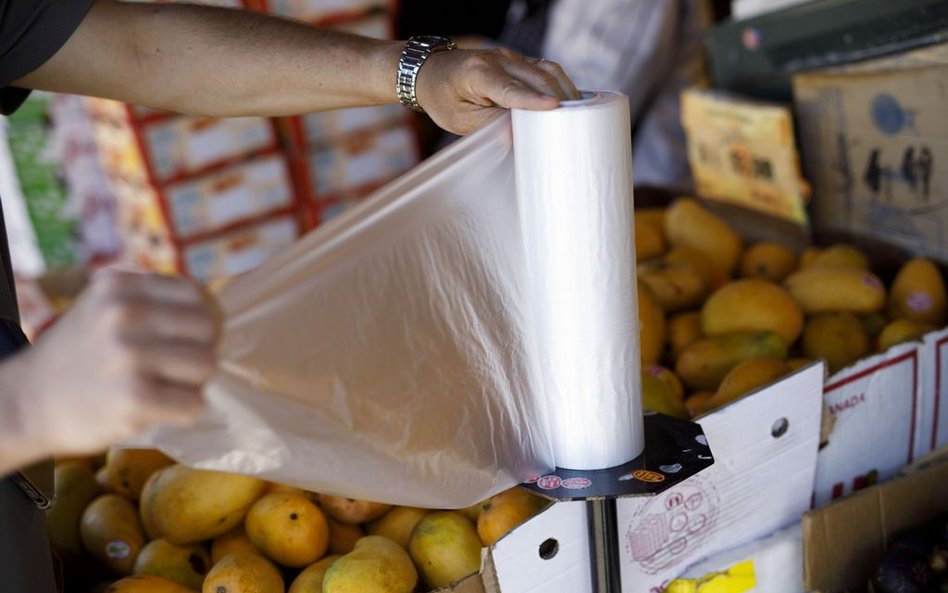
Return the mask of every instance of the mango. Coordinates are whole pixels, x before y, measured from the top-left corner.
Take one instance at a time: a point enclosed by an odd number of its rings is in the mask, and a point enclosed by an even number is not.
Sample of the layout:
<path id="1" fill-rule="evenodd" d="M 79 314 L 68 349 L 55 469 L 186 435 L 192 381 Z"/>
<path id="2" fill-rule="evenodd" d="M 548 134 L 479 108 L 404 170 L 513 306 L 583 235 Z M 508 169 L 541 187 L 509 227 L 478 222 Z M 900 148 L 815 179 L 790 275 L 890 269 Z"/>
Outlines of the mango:
<path id="1" fill-rule="evenodd" d="M 812 363 L 814 360 L 806 357 L 792 357 L 787 360 L 787 364 L 790 366 L 791 370 L 797 370 L 806 366 Z"/>
<path id="2" fill-rule="evenodd" d="M 311 494 L 309 491 L 293 486 L 276 482 L 268 482 L 265 492 L 266 494 L 273 493 L 291 493 L 311 498 Z"/>
<path id="3" fill-rule="evenodd" d="M 153 502 L 154 497 L 157 490 L 158 479 L 161 469 L 150 475 L 143 486 L 138 504 L 139 516 L 146 535 L 149 540 L 161 538 L 164 535 L 159 531 L 152 516 Z"/>
<path id="4" fill-rule="evenodd" d="M 373 535 L 362 538 L 351 552 L 335 560 L 328 568 L 323 579 L 322 593 L 411 593 L 415 590 L 418 580 L 418 572 L 410 556 L 401 546 L 382 536 Z"/>
<path id="5" fill-rule="evenodd" d="M 669 316 L 666 321 L 667 352 L 672 364 L 678 358 L 685 347 L 703 336 L 701 325 L 701 311 L 690 311 L 673 314 Z"/>
<path id="6" fill-rule="evenodd" d="M 798 270 L 809 266 L 821 252 L 821 248 L 814 246 L 809 246 L 802 251 L 799 257 L 799 265 Z"/>
<path id="7" fill-rule="evenodd" d="M 78 462 L 62 462 L 56 464 L 54 470 L 55 502 L 46 512 L 47 531 L 51 545 L 64 562 L 70 563 L 81 558 L 83 554 L 83 547 L 80 535 L 80 520 L 85 509 L 99 493 L 93 472 L 89 464 Z"/>
<path id="8" fill-rule="evenodd" d="M 699 339 L 687 346 L 676 361 L 675 372 L 690 390 L 716 390 L 724 376 L 738 363 L 749 358 L 768 357 L 787 359 L 787 345 L 778 333 L 771 331 L 737 331 Z"/>
<path id="9" fill-rule="evenodd" d="M 212 565 L 216 563 L 225 556 L 234 552 L 247 552 L 261 554 L 260 550 L 253 544 L 247 535 L 245 530 L 244 525 L 239 525 L 230 531 L 213 539 L 211 543 L 211 561 Z"/>
<path id="10" fill-rule="evenodd" d="M 897 344 L 922 338 L 926 334 L 939 328 L 933 324 L 906 319 L 896 319 L 886 325 L 878 337 L 876 344 L 876 350 L 880 352 L 884 351 Z"/>
<path id="11" fill-rule="evenodd" d="M 693 263 L 685 261 L 671 262 L 661 259 L 639 263 L 637 267 L 638 279 L 649 288 L 659 307 L 666 313 L 676 312 L 697 307 L 710 292 L 710 287 Z"/>
<path id="12" fill-rule="evenodd" d="M 108 450 L 105 464 L 106 480 L 110 490 L 134 500 L 138 500 L 145 482 L 154 471 L 173 464 L 173 460 L 162 452 L 154 449 L 113 447 Z"/>
<path id="13" fill-rule="evenodd" d="M 438 511 L 427 515 L 418 522 L 410 538 L 408 551 L 427 589 L 434 589 L 447 586 L 479 570 L 482 542 L 475 527 L 466 517 L 455 511 Z"/>
<path id="14" fill-rule="evenodd" d="M 223 557 L 219 562 L 215 563 L 205 578 L 202 589 L 202 593 L 284 593 L 284 582 L 280 570 L 268 559 L 261 555 L 247 552 L 236 552 Z"/>
<path id="15" fill-rule="evenodd" d="M 793 371 L 784 359 L 767 357 L 758 357 L 745 360 L 734 366 L 722 380 L 720 385 L 714 395 L 705 402 L 701 413 L 709 412 L 735 400 L 755 389 L 767 385 Z"/>
<path id="16" fill-rule="evenodd" d="M 252 504 L 261 496 L 267 485 L 264 480 L 235 473 L 203 470 L 176 464 L 161 469 L 154 473 L 155 481 L 150 485 L 153 490 L 146 498 L 143 488 L 142 515 L 147 515 L 157 531 L 172 543 L 181 545 L 212 539 L 227 532 L 242 522 Z"/>
<path id="17" fill-rule="evenodd" d="M 366 530 L 369 535 L 379 535 L 387 537 L 407 549 L 412 530 L 422 518 L 431 512 L 429 509 L 405 506 L 396 506 L 380 518 L 367 524 Z M 481 510 L 471 514 L 467 517 L 476 523 Z M 482 503 L 475 505 L 480 507 Z"/>
<path id="18" fill-rule="evenodd" d="M 645 261 L 660 256 L 666 250 L 666 241 L 663 226 L 659 226 L 647 220 L 636 216 L 634 219 L 634 232 L 636 261 Z"/>
<path id="19" fill-rule="evenodd" d="M 806 267 L 849 267 L 866 271 L 870 270 L 870 262 L 868 256 L 860 249 L 854 245 L 846 243 L 837 243 L 823 248 L 807 261 Z"/>
<path id="20" fill-rule="evenodd" d="M 709 290 L 714 290 L 731 280 L 731 275 L 723 270 L 718 269 L 713 260 L 706 254 L 693 247 L 679 245 L 669 248 L 661 258 L 665 261 L 671 263 L 688 263 L 701 276 Z"/>
<path id="21" fill-rule="evenodd" d="M 332 563 L 342 556 L 338 554 L 331 554 L 326 556 L 302 570 L 291 583 L 287 593 L 323 593 L 322 587 L 325 575 Z"/>
<path id="22" fill-rule="evenodd" d="M 278 492 L 264 495 L 254 502 L 247 513 L 245 521 L 245 530 L 250 541 L 267 557 L 286 567 L 303 567 L 315 562 L 327 552 L 329 545 L 329 525 L 322 511 L 303 495 Z"/>
<path id="23" fill-rule="evenodd" d="M 647 410 L 687 420 L 690 416 L 682 400 L 668 383 L 647 372 L 643 372 L 641 378 L 642 394 L 642 407 Z"/>
<path id="24" fill-rule="evenodd" d="M 477 519 L 482 511 L 483 510 L 482 505 L 486 504 L 487 500 L 483 500 L 463 508 L 456 510 L 458 511 L 474 523 L 476 523 Z"/>
<path id="25" fill-rule="evenodd" d="M 639 207 L 634 210 L 634 218 L 644 223 L 664 230 L 665 223 L 666 209 L 660 206 L 651 206 L 649 207 Z"/>
<path id="26" fill-rule="evenodd" d="M 695 198 L 687 196 L 683 196 L 674 200 L 668 207 L 665 214 L 665 233 L 669 243 L 673 246 L 685 246 L 693 248 L 708 255 L 717 270 L 729 276 L 733 275 L 743 247 L 743 240 L 726 221 L 710 211 Z"/>
<path id="27" fill-rule="evenodd" d="M 518 486 L 515 486 L 490 497 L 478 519 L 476 527 L 480 540 L 485 546 L 493 544 L 516 527 L 535 515 L 548 504 L 548 501 Z"/>
<path id="28" fill-rule="evenodd" d="M 778 284 L 798 268 L 798 257 L 795 251 L 784 245 L 773 241 L 757 241 L 749 246 L 742 252 L 739 264 L 739 276 L 746 278 L 758 278 L 768 280 Z"/>
<path id="29" fill-rule="evenodd" d="M 922 257 L 916 257 L 903 264 L 892 281 L 887 312 L 890 319 L 904 319 L 943 327 L 948 321 L 948 304 L 945 281 L 938 267 L 932 260 Z"/>
<path id="30" fill-rule="evenodd" d="M 861 315 L 858 316 L 868 337 L 873 341 L 877 339 L 879 335 L 888 323 L 886 316 L 881 311 L 869 314 Z"/>
<path id="31" fill-rule="evenodd" d="M 145 535 L 134 504 L 126 498 L 116 494 L 103 494 L 94 499 L 83 512 L 80 523 L 80 536 L 85 549 L 111 571 L 119 575 L 131 575 L 137 555 L 146 543 Z"/>
<path id="32" fill-rule="evenodd" d="M 793 345 L 802 330 L 804 317 L 803 312 L 789 292 L 779 285 L 764 279 L 748 278 L 733 281 L 723 286 L 710 295 L 701 308 L 702 333 L 708 337 L 738 331 L 773 331 L 779 335 L 787 346 Z"/>
<path id="33" fill-rule="evenodd" d="M 177 546 L 162 538 L 148 542 L 141 550 L 134 563 L 133 573 L 158 576 L 166 578 L 197 591 L 201 589 L 205 576 L 211 565 L 210 556 L 203 545 L 197 544 Z"/>
<path id="34" fill-rule="evenodd" d="M 383 515 L 391 509 L 392 505 L 377 502 L 330 495 L 320 494 L 318 498 L 319 504 L 323 511 L 330 517 L 342 523 L 359 524 L 373 520 Z"/>
<path id="35" fill-rule="evenodd" d="M 111 584 L 105 589 L 105 593 L 195 593 L 195 590 L 163 577 L 152 575 L 135 575 L 125 577 Z"/>
<path id="36" fill-rule="evenodd" d="M 870 272 L 851 267 L 808 266 L 790 275 L 784 282 L 784 286 L 790 293 L 807 315 L 829 312 L 846 311 L 858 314 L 870 314 L 882 310 L 886 300 L 886 290 L 881 280 Z"/>
<path id="37" fill-rule="evenodd" d="M 637 297 L 638 315 L 640 327 L 640 337 L 639 341 L 641 364 L 657 364 L 662 357 L 665 339 L 665 313 L 658 305 L 650 290 L 639 280 L 637 284 Z"/>
<path id="38" fill-rule="evenodd" d="M 685 397 L 684 404 L 689 413 L 692 418 L 703 413 L 707 401 L 714 397 L 715 391 L 711 390 L 701 390 L 692 392 Z"/>
<path id="39" fill-rule="evenodd" d="M 808 319 L 805 326 L 801 343 L 801 350 L 804 357 L 811 359 L 825 359 L 828 371 L 832 374 L 852 364 L 870 352 L 870 341 L 859 318 L 847 312 L 818 314 Z"/>
<path id="40" fill-rule="evenodd" d="M 342 523 L 328 517 L 329 531 L 329 546 L 328 551 L 333 554 L 344 554 L 353 550 L 356 542 L 366 535 L 361 525 L 355 524 Z"/>
<path id="41" fill-rule="evenodd" d="M 661 365 L 646 365 L 641 372 L 649 375 L 663 382 L 679 401 L 683 401 L 685 394 L 685 388 L 683 383 L 679 377 L 670 369 Z"/>

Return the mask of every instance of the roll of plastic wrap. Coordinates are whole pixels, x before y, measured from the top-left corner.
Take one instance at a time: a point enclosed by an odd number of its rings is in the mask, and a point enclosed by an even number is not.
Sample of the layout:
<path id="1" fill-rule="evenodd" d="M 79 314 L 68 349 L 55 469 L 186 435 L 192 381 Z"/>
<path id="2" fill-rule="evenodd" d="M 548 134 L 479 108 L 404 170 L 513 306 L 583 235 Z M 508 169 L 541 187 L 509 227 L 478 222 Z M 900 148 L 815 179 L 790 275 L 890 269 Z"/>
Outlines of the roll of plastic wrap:
<path id="1" fill-rule="evenodd" d="M 551 111 L 514 111 L 512 115 L 516 182 L 524 246 L 534 350 L 534 375 L 550 409 L 556 465 L 574 469 L 600 469 L 619 465 L 636 457 L 644 448 L 639 372 L 640 364 L 634 245 L 630 121 L 628 98 L 620 93 L 594 92 Z"/>

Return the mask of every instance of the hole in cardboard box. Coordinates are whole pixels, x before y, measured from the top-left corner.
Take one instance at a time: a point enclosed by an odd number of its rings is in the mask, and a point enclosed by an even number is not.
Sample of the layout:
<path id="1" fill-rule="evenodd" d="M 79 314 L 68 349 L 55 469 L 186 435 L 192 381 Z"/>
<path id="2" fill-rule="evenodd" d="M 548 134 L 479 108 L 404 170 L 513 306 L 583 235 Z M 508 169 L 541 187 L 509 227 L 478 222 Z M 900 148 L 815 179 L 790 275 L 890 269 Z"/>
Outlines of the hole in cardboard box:
<path id="1" fill-rule="evenodd" d="M 773 424 L 771 429 L 771 433 L 774 438 L 778 438 L 784 435 L 787 431 L 789 427 L 789 421 L 785 418 L 778 418 Z"/>
<path id="2" fill-rule="evenodd" d="M 550 538 L 540 544 L 539 549 L 539 555 L 542 559 L 547 560 L 552 559 L 558 552 L 559 545 L 557 540 Z"/>

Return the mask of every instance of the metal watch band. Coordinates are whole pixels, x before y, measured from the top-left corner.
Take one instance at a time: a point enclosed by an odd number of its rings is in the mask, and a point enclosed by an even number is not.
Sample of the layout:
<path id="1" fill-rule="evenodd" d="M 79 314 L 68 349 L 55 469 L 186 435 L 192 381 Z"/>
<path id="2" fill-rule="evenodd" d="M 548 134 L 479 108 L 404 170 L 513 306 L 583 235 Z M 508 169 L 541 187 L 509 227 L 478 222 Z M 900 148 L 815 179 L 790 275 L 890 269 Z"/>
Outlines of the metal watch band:
<path id="1" fill-rule="evenodd" d="M 398 64 L 396 83 L 396 93 L 401 104 L 418 112 L 425 112 L 418 104 L 416 94 L 416 85 L 417 75 L 425 60 L 433 53 L 440 51 L 456 49 L 456 45 L 449 37 L 432 35 L 412 36 L 407 42 L 401 54 Z"/>

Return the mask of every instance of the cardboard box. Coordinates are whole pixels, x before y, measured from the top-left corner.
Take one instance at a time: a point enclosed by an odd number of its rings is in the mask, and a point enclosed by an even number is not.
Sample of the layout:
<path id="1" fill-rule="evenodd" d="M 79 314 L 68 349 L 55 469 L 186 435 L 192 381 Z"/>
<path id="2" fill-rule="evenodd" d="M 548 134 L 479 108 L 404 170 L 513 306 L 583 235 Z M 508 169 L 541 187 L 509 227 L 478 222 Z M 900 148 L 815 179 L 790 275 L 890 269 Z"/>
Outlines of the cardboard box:
<path id="1" fill-rule="evenodd" d="M 617 507 L 622 589 L 623 593 L 657 593 L 694 562 L 753 541 L 798 522 L 809 506 L 819 441 L 823 369 L 821 364 L 813 364 L 770 386 L 764 387 L 698 419 L 715 457 L 715 465 L 657 496 L 618 498 Z M 482 571 L 444 590 L 456 593 L 537 593 L 551 591 L 592 591 L 586 506 L 583 501 L 556 502 L 482 551 Z"/>
<path id="2" fill-rule="evenodd" d="M 929 459 L 915 471 L 885 483 L 876 485 L 804 515 L 803 524 L 805 590 L 820 593 L 841 593 L 847 590 L 861 590 L 865 587 L 871 571 L 882 558 L 888 545 L 899 532 L 925 523 L 942 511 L 948 511 L 948 449 Z"/>
<path id="3" fill-rule="evenodd" d="M 813 223 L 816 230 L 841 231 L 878 238 L 912 251 L 948 263 L 948 134 L 948 120 L 944 116 L 944 106 L 948 98 L 948 65 L 905 67 L 891 60 L 890 68 L 876 71 L 866 66 L 849 72 L 808 73 L 795 76 L 793 83 L 795 108 L 806 175 L 813 187 Z"/>
<path id="4" fill-rule="evenodd" d="M 192 244 L 184 247 L 181 256 L 184 272 L 201 282 L 206 282 L 212 279 L 237 275 L 252 269 L 293 243 L 299 235 L 299 224 L 293 215 L 283 215 L 270 220 L 231 231 L 221 236 Z"/>

